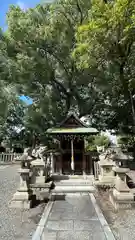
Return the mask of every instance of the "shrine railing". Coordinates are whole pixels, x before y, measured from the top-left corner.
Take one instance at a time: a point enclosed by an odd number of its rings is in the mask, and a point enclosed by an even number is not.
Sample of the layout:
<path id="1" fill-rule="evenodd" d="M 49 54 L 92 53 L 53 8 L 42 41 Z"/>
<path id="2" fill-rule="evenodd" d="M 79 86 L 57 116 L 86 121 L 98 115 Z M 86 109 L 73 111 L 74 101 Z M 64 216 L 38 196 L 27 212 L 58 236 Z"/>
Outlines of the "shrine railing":
<path id="1" fill-rule="evenodd" d="M 94 176 L 97 181 L 100 173 L 100 167 L 98 161 L 94 161 Z"/>
<path id="2" fill-rule="evenodd" d="M 19 160 L 19 159 L 22 155 L 22 153 L 1 153 L 0 156 L 0 164 L 5 163 L 11 163 L 11 162 Z"/>

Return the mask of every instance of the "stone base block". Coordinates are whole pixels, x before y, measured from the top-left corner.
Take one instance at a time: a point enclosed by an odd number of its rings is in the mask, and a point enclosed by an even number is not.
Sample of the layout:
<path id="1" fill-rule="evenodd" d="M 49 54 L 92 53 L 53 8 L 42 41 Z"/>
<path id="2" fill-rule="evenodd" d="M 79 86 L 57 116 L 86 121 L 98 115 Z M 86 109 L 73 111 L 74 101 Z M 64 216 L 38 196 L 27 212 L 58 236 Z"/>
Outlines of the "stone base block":
<path id="1" fill-rule="evenodd" d="M 21 188 L 21 191 L 17 191 L 14 195 L 10 203 L 9 202 L 9 207 L 14 208 L 30 209 L 31 205 L 32 205 L 32 201 L 30 200 L 31 194 L 27 192 L 29 191 L 27 191 L 23 192 Z"/>
<path id="2" fill-rule="evenodd" d="M 48 200 L 49 198 L 50 193 L 49 189 L 45 189 L 41 191 L 40 194 L 42 200 Z"/>
<path id="3" fill-rule="evenodd" d="M 44 200 L 48 200 L 49 198 L 50 190 L 46 188 L 47 189 L 34 189 L 34 192 L 32 192 L 36 195 L 36 199 L 41 201 Z"/>
<path id="4" fill-rule="evenodd" d="M 117 199 L 119 201 L 134 201 L 134 195 L 129 191 L 125 192 L 121 192 L 114 188 L 112 193 L 115 199 Z"/>
<path id="5" fill-rule="evenodd" d="M 13 200 L 18 201 L 27 201 L 29 199 L 29 195 L 28 192 L 22 192 L 18 191 L 14 194 L 13 199 Z"/>
<path id="6" fill-rule="evenodd" d="M 115 179 L 115 176 L 103 176 L 99 175 L 99 182 L 104 183 L 106 183 L 113 184 Z"/>
<path id="7" fill-rule="evenodd" d="M 119 200 L 115 198 L 117 197 L 113 196 L 113 193 L 110 193 L 109 198 L 110 202 L 111 202 L 115 209 L 115 210 L 124 209 L 128 209 L 132 208 L 132 207 L 134 203 L 134 201 L 132 200 L 128 200 L 123 198 L 123 200 Z"/>
<path id="8" fill-rule="evenodd" d="M 95 186 L 100 187 L 106 187 L 104 186 L 111 188 L 115 187 L 114 186 L 114 183 L 106 182 L 95 181 Z"/>
<path id="9" fill-rule="evenodd" d="M 27 200 L 24 201 L 14 200 L 15 199 L 11 200 L 10 204 L 9 202 L 9 207 L 12 208 L 29 209 L 30 209 L 32 204 L 31 201 Z"/>

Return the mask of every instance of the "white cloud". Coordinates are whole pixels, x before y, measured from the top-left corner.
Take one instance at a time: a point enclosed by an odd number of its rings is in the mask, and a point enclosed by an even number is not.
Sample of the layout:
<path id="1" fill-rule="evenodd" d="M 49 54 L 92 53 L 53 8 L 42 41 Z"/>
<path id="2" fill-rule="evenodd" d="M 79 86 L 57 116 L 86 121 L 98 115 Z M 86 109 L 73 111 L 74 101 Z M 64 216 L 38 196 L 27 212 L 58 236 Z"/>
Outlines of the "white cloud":
<path id="1" fill-rule="evenodd" d="M 28 8 L 24 2 L 20 1 L 19 0 L 16 4 L 24 11 L 28 9 L 26 8 Z"/>

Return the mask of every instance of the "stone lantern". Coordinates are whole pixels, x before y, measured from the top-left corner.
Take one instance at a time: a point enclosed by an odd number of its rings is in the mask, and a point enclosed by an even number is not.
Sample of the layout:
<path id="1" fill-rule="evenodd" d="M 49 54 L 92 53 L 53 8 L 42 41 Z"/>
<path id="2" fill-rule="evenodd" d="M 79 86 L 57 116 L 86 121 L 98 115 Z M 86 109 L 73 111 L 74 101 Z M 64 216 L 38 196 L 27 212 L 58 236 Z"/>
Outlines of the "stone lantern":
<path id="1" fill-rule="evenodd" d="M 47 164 L 41 159 L 39 158 L 31 162 L 32 170 L 31 185 L 32 191 L 33 189 L 33 194 L 35 195 L 37 200 L 48 200 L 50 192 L 51 183 L 46 183 L 47 175 Z"/>
<path id="2" fill-rule="evenodd" d="M 119 168 L 119 166 L 123 168 L 127 168 L 128 166 L 128 162 L 133 160 L 133 157 L 127 153 L 123 153 L 120 149 L 117 153 L 113 154 L 113 160 L 116 164 L 116 166 L 118 166 Z"/>
<path id="3" fill-rule="evenodd" d="M 41 158 L 40 160 L 39 158 L 31 162 L 32 169 L 32 173 L 31 184 L 40 184 L 45 183 L 45 179 L 46 180 L 44 175 L 45 169 L 45 163 Z"/>
<path id="4" fill-rule="evenodd" d="M 32 192 L 30 188 L 30 163 L 32 159 L 32 158 L 27 155 L 29 154 L 24 153 L 21 158 L 21 167 L 18 172 L 19 172 L 20 176 L 20 184 L 19 188 L 15 194 L 14 194 L 13 198 L 10 203 L 10 207 L 19 208 L 29 209 L 31 206 L 31 198 Z"/>
<path id="5" fill-rule="evenodd" d="M 98 162 L 100 167 L 99 183 L 106 185 L 108 185 L 113 184 L 115 176 L 114 177 L 114 173 L 113 168 L 115 164 L 114 163 L 112 160 L 112 157 L 110 153 L 104 153 L 100 155 L 99 156 L 100 161 Z"/>
<path id="6" fill-rule="evenodd" d="M 124 208 L 130 208 L 132 203 L 134 202 L 134 196 L 131 192 L 128 186 L 127 187 L 126 178 L 126 174 L 128 173 L 129 169 L 127 168 L 114 167 L 113 169 L 116 174 L 115 183 L 115 185 L 111 194 L 110 195 L 110 200 L 113 205 L 115 209 Z"/>

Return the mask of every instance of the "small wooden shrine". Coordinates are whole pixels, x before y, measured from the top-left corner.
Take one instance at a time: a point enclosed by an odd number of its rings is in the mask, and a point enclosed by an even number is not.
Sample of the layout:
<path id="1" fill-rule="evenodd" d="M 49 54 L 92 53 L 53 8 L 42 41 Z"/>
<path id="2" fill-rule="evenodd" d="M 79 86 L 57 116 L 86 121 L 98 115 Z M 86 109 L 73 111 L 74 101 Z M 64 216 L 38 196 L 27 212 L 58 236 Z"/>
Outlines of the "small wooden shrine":
<path id="1" fill-rule="evenodd" d="M 85 138 L 89 135 L 93 134 L 94 135 L 98 133 L 97 129 L 89 127 L 82 122 L 77 116 L 76 114 L 72 113 L 70 113 L 65 120 L 61 123 L 55 128 L 48 129 L 46 133 L 53 135 L 54 137 L 55 138 L 59 140 L 60 147 L 60 152 L 56 152 L 58 153 L 53 155 L 53 173 L 64 174 L 74 174 L 78 175 L 83 174 L 93 174 L 92 159 L 91 155 L 85 152 Z"/>

